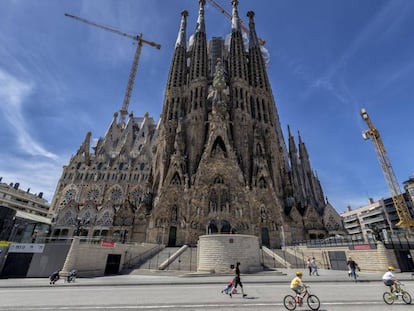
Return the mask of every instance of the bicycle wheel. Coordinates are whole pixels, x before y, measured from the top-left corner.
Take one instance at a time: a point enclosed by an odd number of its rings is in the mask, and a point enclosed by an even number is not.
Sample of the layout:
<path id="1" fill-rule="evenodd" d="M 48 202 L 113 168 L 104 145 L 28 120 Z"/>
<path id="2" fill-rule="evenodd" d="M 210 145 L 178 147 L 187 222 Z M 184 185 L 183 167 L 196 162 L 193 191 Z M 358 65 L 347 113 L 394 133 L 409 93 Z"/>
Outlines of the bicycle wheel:
<path id="1" fill-rule="evenodd" d="M 295 298 L 291 295 L 286 295 L 284 298 L 283 302 L 286 309 L 291 310 L 295 310 L 296 306 L 296 302 Z"/>
<path id="2" fill-rule="evenodd" d="M 393 294 L 392 294 L 389 292 L 384 292 L 383 297 L 383 299 L 386 304 L 390 305 L 394 303 L 394 298 Z"/>
<path id="3" fill-rule="evenodd" d="M 313 310 L 318 310 L 320 306 L 320 302 L 319 298 L 315 295 L 309 295 L 307 299 L 307 303 L 310 309 Z"/>
<path id="4" fill-rule="evenodd" d="M 411 304 L 412 299 L 410 294 L 408 292 L 404 291 L 400 292 L 402 293 L 402 297 L 403 301 L 407 304 Z"/>

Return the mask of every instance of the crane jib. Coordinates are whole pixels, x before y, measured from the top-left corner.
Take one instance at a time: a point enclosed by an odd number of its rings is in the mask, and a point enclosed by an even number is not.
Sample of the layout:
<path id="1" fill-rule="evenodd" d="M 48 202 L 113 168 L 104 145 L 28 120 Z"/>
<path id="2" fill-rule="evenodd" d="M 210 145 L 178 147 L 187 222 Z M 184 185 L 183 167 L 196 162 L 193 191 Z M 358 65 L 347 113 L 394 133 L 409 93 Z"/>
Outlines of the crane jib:
<path id="1" fill-rule="evenodd" d="M 126 90 L 122 107 L 120 110 L 120 116 L 121 120 L 120 123 L 121 127 L 125 127 L 125 120 L 128 113 L 128 108 L 134 84 L 136 74 L 138 66 L 139 58 L 141 50 L 143 43 L 147 44 L 160 50 L 161 45 L 151 41 L 144 40 L 141 32 L 138 36 L 129 34 L 113 28 L 107 26 L 101 25 L 83 18 L 82 18 L 66 13 L 64 15 L 93 26 L 130 38 L 138 42 L 137 48 L 135 52 Z"/>

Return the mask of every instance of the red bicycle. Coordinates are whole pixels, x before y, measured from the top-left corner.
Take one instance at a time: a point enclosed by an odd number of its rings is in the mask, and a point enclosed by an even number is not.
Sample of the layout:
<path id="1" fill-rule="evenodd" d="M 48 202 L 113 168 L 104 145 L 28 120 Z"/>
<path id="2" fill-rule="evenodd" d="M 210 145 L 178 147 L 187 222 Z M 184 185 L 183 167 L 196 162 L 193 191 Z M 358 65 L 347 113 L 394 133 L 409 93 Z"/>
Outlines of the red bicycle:
<path id="1" fill-rule="evenodd" d="M 300 295 L 296 294 L 295 296 L 291 295 L 286 295 L 284 298 L 283 302 L 286 309 L 291 310 L 295 310 L 297 306 L 302 306 L 305 299 L 307 304 L 311 310 L 318 310 L 320 307 L 320 302 L 319 298 L 315 295 L 311 294 L 308 289 L 309 287 L 310 286 L 306 285 L 305 286 L 304 292 Z"/>

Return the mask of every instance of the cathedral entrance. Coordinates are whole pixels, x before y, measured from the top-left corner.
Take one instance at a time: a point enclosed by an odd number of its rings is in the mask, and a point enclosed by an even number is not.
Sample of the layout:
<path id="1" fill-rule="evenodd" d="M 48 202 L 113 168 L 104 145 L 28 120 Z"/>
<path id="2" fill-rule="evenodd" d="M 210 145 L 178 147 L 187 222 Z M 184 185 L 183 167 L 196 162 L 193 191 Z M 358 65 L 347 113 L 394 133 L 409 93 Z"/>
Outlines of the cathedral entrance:
<path id="1" fill-rule="evenodd" d="M 221 228 L 220 232 L 223 233 L 228 233 L 226 234 L 230 233 L 231 229 L 231 227 L 230 223 L 226 220 L 222 220 L 221 224 Z"/>
<path id="2" fill-rule="evenodd" d="M 171 247 L 177 246 L 176 245 L 176 235 L 177 227 L 173 226 L 171 226 L 169 230 L 168 245 L 166 246 Z"/>
<path id="3" fill-rule="evenodd" d="M 262 244 L 263 246 L 270 247 L 270 241 L 268 228 L 261 228 L 261 238 Z"/>
<path id="4" fill-rule="evenodd" d="M 218 233 L 218 230 L 217 225 L 215 220 L 210 220 L 208 224 L 208 234 L 213 234 Z"/>
<path id="5" fill-rule="evenodd" d="M 230 222 L 226 220 L 222 220 L 217 223 L 216 220 L 212 219 L 213 220 L 210 220 L 208 224 L 207 229 L 208 234 L 214 234 L 221 233 L 226 234 L 233 233 L 232 230 Z"/>

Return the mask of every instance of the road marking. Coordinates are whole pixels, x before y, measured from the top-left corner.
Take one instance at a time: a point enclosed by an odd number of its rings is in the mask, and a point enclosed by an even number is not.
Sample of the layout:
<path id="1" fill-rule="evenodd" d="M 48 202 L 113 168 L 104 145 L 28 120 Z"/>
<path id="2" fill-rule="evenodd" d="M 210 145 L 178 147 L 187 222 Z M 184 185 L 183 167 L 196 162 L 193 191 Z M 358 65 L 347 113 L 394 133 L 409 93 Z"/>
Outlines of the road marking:
<path id="1" fill-rule="evenodd" d="M 232 303 L 230 304 L 182 304 L 156 305 L 129 305 L 107 306 L 50 306 L 41 307 L 43 306 L 35 307 L 18 307 L 18 310 L 26 311 L 27 310 L 37 311 L 48 310 L 127 310 L 131 309 L 138 310 L 157 310 L 180 309 L 180 310 L 187 309 L 192 309 L 205 308 L 203 309 L 224 308 L 250 309 L 254 307 L 262 307 L 283 306 L 283 303 L 239 303 L 241 304 Z M 333 306 L 337 305 L 341 306 L 345 305 L 349 306 L 374 305 L 384 305 L 384 302 L 376 301 L 366 301 L 362 302 L 333 302 L 321 303 L 321 307 L 326 305 Z M 0 307 L 0 310 L 10 310 L 10 308 L 4 307 Z"/>

